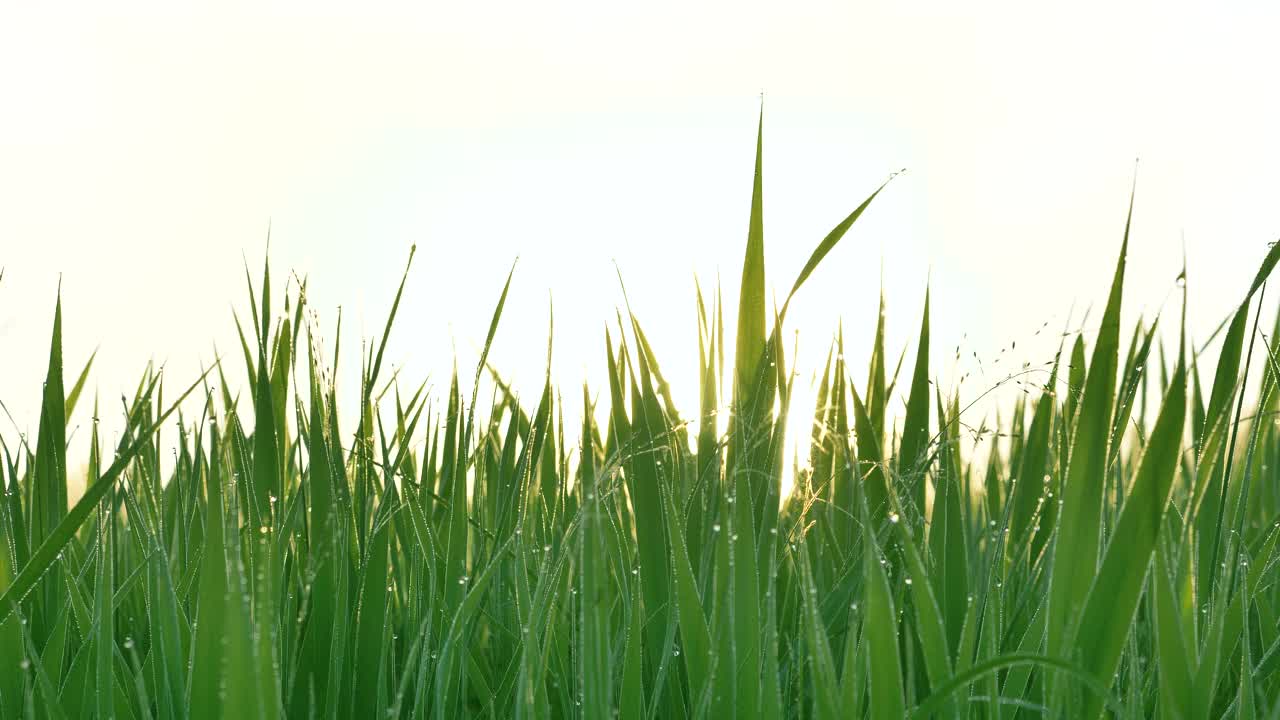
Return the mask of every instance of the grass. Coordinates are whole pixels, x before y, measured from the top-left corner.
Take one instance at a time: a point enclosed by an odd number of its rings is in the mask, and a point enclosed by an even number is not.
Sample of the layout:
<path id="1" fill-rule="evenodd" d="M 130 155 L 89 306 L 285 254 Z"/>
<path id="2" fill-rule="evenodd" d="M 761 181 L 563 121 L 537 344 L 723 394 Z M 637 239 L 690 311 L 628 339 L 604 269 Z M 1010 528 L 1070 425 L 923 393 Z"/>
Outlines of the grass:
<path id="1" fill-rule="evenodd" d="M 1176 349 L 1161 346 L 1155 323 L 1120 332 L 1128 226 L 1097 337 L 1067 337 L 1046 380 L 1013 407 L 988 458 L 962 454 L 960 419 L 967 399 L 945 395 L 931 382 L 928 301 L 911 367 L 893 366 L 880 321 L 865 383 L 854 379 L 838 338 L 821 375 L 816 407 L 795 407 L 781 332 L 790 300 L 876 197 L 876 191 L 820 242 L 780 308 L 766 307 L 759 146 L 736 334 L 727 335 L 718 297 L 699 297 L 700 408 L 676 408 L 637 317 L 627 315 L 605 340 L 608 388 L 582 390 L 582 428 L 565 428 L 564 409 L 576 397 L 547 385 L 535 405 L 521 404 L 486 363 L 507 296 L 499 297 L 472 387 L 492 387 L 491 395 L 463 398 L 456 372 L 447 398 L 405 391 L 383 374 L 383 356 L 405 285 L 402 279 L 377 349 L 361 356 L 361 407 L 339 411 L 332 380 L 339 352 L 324 358 L 303 287 L 273 309 L 269 267 L 250 299 L 250 323 L 240 324 L 248 392 L 232 394 L 220 363 L 174 396 L 150 370 L 124 408 L 127 429 L 115 450 L 105 449 L 94 423 L 86 491 L 74 504 L 68 496 L 66 427 L 79 408 L 88 366 L 66 387 L 57 309 L 37 439 L 4 446 L 0 475 L 0 718 L 611 718 L 1236 717 L 1280 717 L 1280 488 L 1279 365 L 1259 327 L 1265 282 L 1280 256 L 1273 246 L 1217 339 L 1213 367 L 1187 344 L 1183 318 Z M 813 413 L 805 458 L 789 459 L 783 435 L 790 413 Z M 176 432 L 176 458 L 161 464 L 161 435 Z M 890 408 L 895 392 L 907 400 L 900 420 Z M 787 465 L 794 466 L 795 488 L 782 492 Z"/>

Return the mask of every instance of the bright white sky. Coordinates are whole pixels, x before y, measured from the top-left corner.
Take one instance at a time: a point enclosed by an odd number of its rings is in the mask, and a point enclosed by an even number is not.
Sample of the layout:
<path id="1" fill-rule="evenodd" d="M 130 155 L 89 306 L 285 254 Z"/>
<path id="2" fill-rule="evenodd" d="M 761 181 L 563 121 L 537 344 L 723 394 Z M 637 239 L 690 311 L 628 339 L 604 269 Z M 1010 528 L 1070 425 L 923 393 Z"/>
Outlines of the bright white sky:
<path id="1" fill-rule="evenodd" d="M 493 359 L 531 395 L 542 377 L 549 293 L 555 305 L 556 375 L 575 407 L 580 380 L 603 375 L 603 327 L 621 301 L 614 263 L 679 395 L 692 403 L 696 340 L 693 278 L 712 286 L 718 272 L 733 301 L 745 241 L 758 101 L 765 92 L 765 229 L 771 283 L 781 296 L 820 237 L 893 171 L 907 167 L 805 288 L 790 319 L 801 332 L 800 368 L 811 374 L 842 316 L 853 359 L 866 358 L 883 268 L 893 353 L 915 336 L 926 281 L 934 285 L 935 373 L 949 376 L 954 345 L 984 357 L 990 382 L 964 386 L 974 395 L 1002 376 L 990 363 L 1009 342 L 1045 361 L 1053 346 L 1031 342 L 1044 321 L 1057 331 L 1103 297 L 1119 245 L 1135 158 L 1141 157 L 1126 311 L 1152 313 L 1171 295 L 1184 237 L 1192 271 L 1193 326 L 1202 337 L 1238 301 L 1269 241 L 1280 235 L 1280 99 L 1274 75 L 1280 61 L 1276 8 L 1223 10 L 1168 3 L 1072 5 L 1059 14 L 1021 3 L 970 11 L 920 3 L 548 2 L 530 3 L 411 2 L 402 5 L 237 3 L 125 5 L 0 10 L 0 398 L 33 436 L 55 292 L 62 280 L 68 381 L 94 347 L 101 347 L 93 384 L 112 410 L 150 357 L 167 364 L 171 386 L 194 376 L 216 342 L 240 371 L 230 306 L 245 308 L 243 257 L 258 278 L 269 220 L 275 277 L 291 268 L 310 277 L 311 297 L 330 331 L 338 304 L 345 308 L 344 348 L 379 332 L 411 243 L 419 250 L 388 357 L 415 383 L 429 373 L 443 385 L 454 352 L 470 368 L 510 262 L 521 258 Z"/>

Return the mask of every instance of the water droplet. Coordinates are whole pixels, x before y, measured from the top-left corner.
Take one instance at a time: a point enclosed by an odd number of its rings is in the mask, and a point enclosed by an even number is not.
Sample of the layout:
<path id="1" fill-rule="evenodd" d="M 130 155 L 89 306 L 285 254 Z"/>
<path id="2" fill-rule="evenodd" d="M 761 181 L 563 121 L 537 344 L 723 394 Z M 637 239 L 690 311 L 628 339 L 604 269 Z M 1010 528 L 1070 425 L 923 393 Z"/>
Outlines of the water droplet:
<path id="1" fill-rule="evenodd" d="M 714 523 L 712 527 L 713 532 L 720 532 L 722 526 L 718 523 Z"/>
<path id="2" fill-rule="evenodd" d="M 890 522 L 895 524 L 899 522 L 900 518 L 898 513 L 894 512 L 889 514 L 888 518 Z"/>

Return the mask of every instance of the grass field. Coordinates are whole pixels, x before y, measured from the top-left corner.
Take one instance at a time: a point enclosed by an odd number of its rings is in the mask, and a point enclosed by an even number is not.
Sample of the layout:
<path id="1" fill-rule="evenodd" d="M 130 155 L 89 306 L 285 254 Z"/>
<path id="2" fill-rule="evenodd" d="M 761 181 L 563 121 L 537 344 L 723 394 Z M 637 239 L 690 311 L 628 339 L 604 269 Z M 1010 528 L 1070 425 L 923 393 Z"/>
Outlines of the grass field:
<path id="1" fill-rule="evenodd" d="M 240 321 L 243 352 L 178 387 L 148 371 L 124 409 L 127 427 L 116 448 L 106 446 L 84 392 L 89 367 L 63 369 L 60 307 L 55 317 L 37 438 L 4 446 L 0 474 L 0 718 L 755 718 L 1050 717 L 1280 718 L 1280 419 L 1280 366 L 1260 328 L 1266 279 L 1280 257 L 1274 245 L 1255 274 L 1240 275 L 1239 306 L 1201 356 L 1186 340 L 1184 314 L 1133 328 L 1120 327 L 1128 227 L 1117 228 L 1118 264 L 1096 335 L 1067 337 L 1045 372 L 1026 372 L 1027 392 L 989 432 L 991 457 L 965 457 L 961 416 L 971 399 L 942 393 L 932 378 L 928 306 L 909 354 L 885 348 L 882 317 L 868 364 L 847 361 L 837 340 L 822 371 L 816 408 L 790 405 L 795 377 L 780 333 L 791 298 L 876 197 L 874 193 L 820 242 L 780 307 L 765 304 L 759 149 L 737 319 L 727 328 L 718 294 L 699 295 L 700 408 L 677 408 L 637 317 L 623 316 L 599 349 L 608 387 L 545 389 L 535 403 L 521 404 L 485 362 L 507 295 L 498 298 L 480 364 L 461 386 L 486 389 L 463 398 L 456 373 L 448 397 L 434 397 L 385 371 L 384 348 L 394 328 L 403 279 L 381 335 L 360 358 L 362 405 L 339 410 L 333 383 L 341 347 L 322 355 L 318 321 L 296 289 L 279 304 L 266 269 Z M 68 497 L 67 426 L 73 413 L 94 418 L 85 494 Z M 782 432 L 796 412 L 813 418 L 811 435 L 796 458 Z M 241 361 L 249 384 L 237 392 L 223 375 Z M 564 407 L 581 408 L 582 427 L 565 427 Z"/>

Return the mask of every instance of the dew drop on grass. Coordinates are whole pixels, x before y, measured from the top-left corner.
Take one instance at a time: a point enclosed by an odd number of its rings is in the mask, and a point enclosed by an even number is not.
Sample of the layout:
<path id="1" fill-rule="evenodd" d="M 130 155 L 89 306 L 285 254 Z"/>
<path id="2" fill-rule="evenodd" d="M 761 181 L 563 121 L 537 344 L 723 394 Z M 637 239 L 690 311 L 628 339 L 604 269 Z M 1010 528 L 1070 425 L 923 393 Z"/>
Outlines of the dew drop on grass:
<path id="1" fill-rule="evenodd" d="M 899 522 L 900 518 L 898 513 L 894 512 L 889 514 L 888 518 L 890 522 L 895 524 Z"/>

